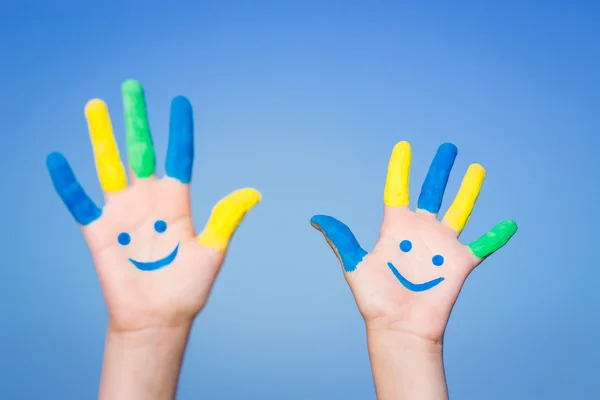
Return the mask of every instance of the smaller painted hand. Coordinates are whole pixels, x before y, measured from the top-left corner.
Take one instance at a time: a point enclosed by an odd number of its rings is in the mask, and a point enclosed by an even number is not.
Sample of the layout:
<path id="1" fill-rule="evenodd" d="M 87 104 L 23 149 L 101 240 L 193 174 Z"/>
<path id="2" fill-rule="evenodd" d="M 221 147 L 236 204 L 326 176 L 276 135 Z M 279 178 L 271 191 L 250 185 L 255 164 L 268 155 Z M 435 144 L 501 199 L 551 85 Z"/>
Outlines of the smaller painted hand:
<path id="1" fill-rule="evenodd" d="M 422 187 L 416 212 L 409 210 L 409 175 L 411 159 L 411 146 L 406 142 L 400 142 L 395 146 L 390 161 L 384 195 L 385 211 L 379 239 L 373 251 L 369 253 L 362 248 L 348 227 L 333 217 L 318 214 L 311 219 L 311 224 L 323 234 L 341 262 L 345 276 L 367 325 L 383 329 L 391 329 L 417 336 L 432 342 L 441 343 L 451 310 L 468 275 L 477 266 L 487 257 L 507 243 L 517 230 L 516 222 L 509 220 L 503 221 L 482 237 L 467 246 L 461 244 L 458 239 L 470 216 L 485 176 L 485 171 L 481 165 L 474 164 L 469 167 L 456 197 L 441 222 L 437 218 L 451 169 L 458 151 L 453 144 L 446 143 L 439 147 Z"/>
<path id="2" fill-rule="evenodd" d="M 160 179 L 155 176 L 155 154 L 149 126 L 143 89 L 137 81 L 129 80 L 122 85 L 126 128 L 127 148 L 131 185 L 127 188 L 127 178 L 113 134 L 109 114 L 105 103 L 96 99 L 87 104 L 85 111 L 94 152 L 97 173 L 105 195 L 106 205 L 101 209 L 96 206 L 77 181 L 66 159 L 60 153 L 52 153 L 47 158 L 47 166 L 56 191 L 81 228 L 91 251 L 108 307 L 110 318 L 110 328 L 115 331 L 131 332 L 152 328 L 169 328 L 190 323 L 205 304 L 211 288 L 225 256 L 229 241 L 248 210 L 259 202 L 260 194 L 254 189 L 241 189 L 230 194 L 216 205 L 206 226 L 200 235 L 196 236 L 191 217 L 190 196 L 194 141 L 192 109 L 188 99 L 176 96 L 171 105 L 170 133 L 166 163 L 166 176 Z"/>

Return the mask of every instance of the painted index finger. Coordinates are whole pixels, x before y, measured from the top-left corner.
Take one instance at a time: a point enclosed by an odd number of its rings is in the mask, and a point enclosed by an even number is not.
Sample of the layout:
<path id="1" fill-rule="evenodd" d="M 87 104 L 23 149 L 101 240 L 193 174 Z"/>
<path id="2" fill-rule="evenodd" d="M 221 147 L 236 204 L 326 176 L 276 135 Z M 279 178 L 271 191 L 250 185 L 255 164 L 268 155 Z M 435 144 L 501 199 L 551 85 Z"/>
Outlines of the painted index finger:
<path id="1" fill-rule="evenodd" d="M 169 140 L 166 161 L 166 175 L 176 179 L 184 184 L 188 184 L 191 180 L 192 170 L 194 155 L 194 131 L 192 107 L 188 99 L 182 96 L 179 96 L 174 98 L 171 104 L 170 129 Z"/>
<path id="2" fill-rule="evenodd" d="M 409 189 L 410 169 L 412 154 L 410 143 L 403 141 L 396 144 L 393 150 L 390 158 L 384 192 L 384 204 L 391 207 L 408 206 L 409 202 Z"/>

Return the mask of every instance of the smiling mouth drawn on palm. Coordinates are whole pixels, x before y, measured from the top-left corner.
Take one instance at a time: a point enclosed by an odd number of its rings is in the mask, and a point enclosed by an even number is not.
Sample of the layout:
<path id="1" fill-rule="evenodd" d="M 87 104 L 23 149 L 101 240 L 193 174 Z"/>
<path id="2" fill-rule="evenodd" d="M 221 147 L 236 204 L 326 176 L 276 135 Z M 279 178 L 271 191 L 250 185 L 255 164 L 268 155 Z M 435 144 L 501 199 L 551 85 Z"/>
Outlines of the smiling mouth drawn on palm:
<path id="1" fill-rule="evenodd" d="M 420 284 L 414 283 L 405 278 L 395 267 L 391 262 L 386 263 L 394 275 L 403 286 L 409 290 L 415 292 L 420 292 L 428 290 L 436 286 L 446 279 L 444 277 L 440 277 Z M 403 240 L 400 244 L 400 249 L 404 252 L 409 252 L 412 248 L 412 243 L 408 240 Z M 441 266 L 444 262 L 444 258 L 440 255 L 435 255 L 432 259 L 432 263 L 437 267 Z"/>
<path id="2" fill-rule="evenodd" d="M 178 242 L 175 248 L 170 254 L 163 258 L 155 261 L 147 262 L 138 261 L 130 257 L 129 260 L 134 266 L 140 270 L 145 271 L 151 271 L 156 270 L 169 265 L 174 261 L 178 253 L 180 242 Z M 123 232 L 118 235 L 118 242 L 123 246 L 127 246 L 131 242 L 131 238 L 129 234 L 125 232 Z M 157 233 L 162 233 L 166 231 L 167 225 L 165 221 L 161 220 L 157 220 L 154 225 L 154 228 Z"/>
<path id="3" fill-rule="evenodd" d="M 145 271 L 150 271 L 158 269 L 166 266 L 172 263 L 176 257 L 178 252 L 179 242 L 174 250 L 167 256 L 163 258 L 156 261 L 150 262 L 143 262 L 139 261 L 129 258 L 130 262 L 139 269 Z"/>

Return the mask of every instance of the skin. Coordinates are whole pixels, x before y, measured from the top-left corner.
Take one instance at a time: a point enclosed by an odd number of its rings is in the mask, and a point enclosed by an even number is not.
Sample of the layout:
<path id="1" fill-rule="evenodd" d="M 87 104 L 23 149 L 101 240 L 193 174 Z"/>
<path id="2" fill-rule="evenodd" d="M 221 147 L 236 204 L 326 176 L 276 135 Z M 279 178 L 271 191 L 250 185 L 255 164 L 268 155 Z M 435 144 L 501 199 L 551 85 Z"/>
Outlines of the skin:
<path id="1" fill-rule="evenodd" d="M 203 308 L 224 258 L 224 253 L 198 245 L 191 219 L 188 190 L 176 180 L 169 178 L 152 178 L 138 182 L 118 195 L 113 195 L 104 208 L 102 218 L 83 230 L 90 248 L 109 311 L 109 320 L 99 399 L 174 399 L 183 355 L 192 323 L 195 317 Z M 180 241 L 179 255 L 170 266 L 151 272 L 137 270 L 127 259 L 135 253 L 137 259 L 156 260 L 171 251 L 176 240 Z M 160 236 L 153 229 L 154 221 L 160 218 L 170 221 L 167 231 Z M 126 231 L 132 236 L 132 243 L 124 248 L 115 241 L 119 231 Z"/>
<path id="2" fill-rule="evenodd" d="M 109 312 L 108 327 L 99 396 L 100 400 L 162 400 L 175 398 L 181 363 L 193 320 L 205 305 L 214 282 L 223 262 L 232 236 L 246 214 L 261 198 L 255 189 L 241 189 L 227 196 L 216 205 L 203 231 L 197 234 L 192 222 L 190 200 L 190 182 L 193 154 L 193 129 L 191 107 L 186 98 L 176 97 L 172 103 L 169 147 L 166 165 L 167 176 L 158 179 L 154 172 L 154 152 L 149 135 L 149 126 L 145 118 L 145 102 L 139 81 L 127 81 L 123 86 L 125 108 L 134 108 L 128 96 L 135 96 L 134 106 L 143 104 L 143 112 L 129 112 L 136 121 L 126 121 L 128 154 L 133 157 L 135 165 L 129 165 L 129 183 L 115 143 L 106 105 L 100 99 L 88 102 L 86 110 L 98 176 L 105 195 L 105 205 L 101 208 L 95 206 L 77 182 L 64 157 L 56 152 L 48 156 L 47 163 L 52 180 L 59 195 L 80 226 L 91 253 Z M 165 267 L 151 271 L 144 271 L 135 267 L 130 259 L 145 262 L 159 260 L 172 252 L 179 242 L 179 247 L 175 260 Z M 121 232 L 130 234 L 131 241 L 126 247 L 116 240 Z M 157 220 L 167 221 L 167 229 L 159 234 L 153 227 Z"/>
<path id="3" fill-rule="evenodd" d="M 436 400 L 448 398 L 443 362 L 443 336 L 450 314 L 462 287 L 469 274 L 488 256 L 507 242 L 516 231 L 516 223 L 506 220 L 484 236 L 495 235 L 496 240 L 477 241 L 473 248 L 460 243 L 458 238 L 473 209 L 484 174 L 483 168 L 476 164 L 470 168 L 455 201 L 450 208 L 452 215 L 440 221 L 437 216 L 456 151 L 450 144 L 442 145 L 438 151 L 446 159 L 432 163 L 432 179 L 426 179 L 419 202 L 429 209 L 417 208 L 416 212 L 409 209 L 409 176 L 407 172 L 411 155 L 409 143 L 401 142 L 395 148 L 390 161 L 384 197 L 384 216 L 378 240 L 372 252 L 363 251 L 347 226 L 330 216 L 314 216 L 311 221 L 312 226 L 322 232 L 343 266 L 344 275 L 366 324 L 367 341 L 378 400 L 396 400 L 403 399 Z M 410 283 L 419 284 L 443 277 L 442 281 L 430 289 L 419 292 L 408 290 L 394 275 L 387 263 L 392 264 Z M 403 240 L 410 240 L 413 245 L 409 252 L 403 252 L 399 246 Z M 436 254 L 444 257 L 443 266 L 435 266 L 431 260 Z M 449 169 L 440 172 L 439 168 Z"/>

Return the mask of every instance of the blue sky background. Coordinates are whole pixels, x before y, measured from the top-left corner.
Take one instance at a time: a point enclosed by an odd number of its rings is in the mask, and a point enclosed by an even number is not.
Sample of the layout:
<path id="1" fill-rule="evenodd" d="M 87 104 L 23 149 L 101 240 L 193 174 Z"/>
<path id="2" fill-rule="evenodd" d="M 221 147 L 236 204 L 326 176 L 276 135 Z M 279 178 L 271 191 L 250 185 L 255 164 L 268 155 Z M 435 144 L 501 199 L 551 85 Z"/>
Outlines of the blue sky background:
<path id="1" fill-rule="evenodd" d="M 350 225 L 366 249 L 373 248 L 381 219 L 383 186 L 389 154 L 396 141 L 407 140 L 413 145 L 412 192 L 415 199 L 437 145 L 452 140 L 460 149 L 443 208 L 449 204 L 469 163 L 481 162 L 489 172 L 480 199 L 462 239 L 467 243 L 507 217 L 516 220 L 521 228 L 511 243 L 471 275 L 455 307 L 446 334 L 445 359 L 449 388 L 454 399 L 600 399 L 600 344 L 597 339 L 600 310 L 597 203 L 600 192 L 598 160 L 600 92 L 600 3 L 589 1 L 454 1 L 263 1 L 113 2 L 3 2 L 0 6 L 0 146 L 3 232 L 0 277 L 0 399 L 92 399 L 97 395 L 107 314 L 90 257 L 77 227 L 53 191 L 44 163 L 48 151 L 63 151 L 91 196 L 101 202 L 83 111 L 86 101 L 97 96 L 108 102 L 120 145 L 124 144 L 120 83 L 131 76 L 144 83 L 160 168 L 164 165 L 170 98 L 184 93 L 194 104 L 197 132 L 193 193 L 194 221 L 202 227 L 214 202 L 237 187 L 254 186 L 262 190 L 263 202 L 250 214 L 239 231 L 209 303 L 194 327 L 180 383 L 180 399 L 375 399 L 363 327 L 337 261 L 320 234 L 310 227 L 309 218 L 316 213 L 332 214 Z"/>

